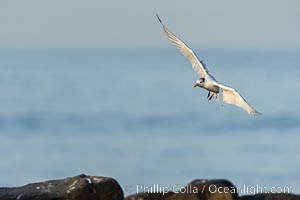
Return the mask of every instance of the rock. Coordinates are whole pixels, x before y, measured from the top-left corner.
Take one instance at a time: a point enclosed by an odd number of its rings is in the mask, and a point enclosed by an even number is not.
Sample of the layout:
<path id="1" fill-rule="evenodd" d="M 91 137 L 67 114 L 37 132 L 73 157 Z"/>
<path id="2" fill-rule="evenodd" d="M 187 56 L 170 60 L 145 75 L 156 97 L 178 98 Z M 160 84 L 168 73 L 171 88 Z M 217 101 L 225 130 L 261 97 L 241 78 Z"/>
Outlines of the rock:
<path id="1" fill-rule="evenodd" d="M 267 194 L 262 194 L 248 195 L 242 196 L 238 199 L 241 200 L 300 200 L 300 196 L 298 195 L 289 194 L 283 193 L 269 193 Z"/>
<path id="2" fill-rule="evenodd" d="M 131 195 L 126 197 L 124 200 L 164 200 L 168 198 L 169 197 L 175 193 L 172 192 L 169 192 L 165 193 L 140 193 Z"/>
<path id="3" fill-rule="evenodd" d="M 218 199 L 227 200 L 238 200 L 238 196 L 236 187 L 230 182 L 227 180 L 219 179 L 213 180 L 201 179 L 197 179 L 188 184 L 187 186 L 183 188 L 175 194 L 166 200 L 220 200 Z"/>
<path id="4" fill-rule="evenodd" d="M 0 200 L 68 200 L 95 200 L 99 199 L 104 200 L 123 200 L 123 192 L 120 186 L 117 181 L 111 178 L 94 176 L 79 175 L 74 177 L 58 180 L 54 180 L 37 183 L 34 183 L 19 187 L 9 188 L 0 188 Z"/>
<path id="5" fill-rule="evenodd" d="M 193 181 L 186 186 L 181 188 L 177 191 L 169 192 L 167 194 L 157 193 L 141 193 L 129 196 L 124 199 L 126 200 L 221 200 L 219 199 L 226 200 L 238 200 L 238 196 L 236 187 L 230 182 L 226 180 L 214 180 L 198 179 Z"/>
<path id="6" fill-rule="evenodd" d="M 7 188 L 0 188 L 0 200 L 123 200 L 124 198 L 123 192 L 117 181 L 111 178 L 105 177 L 80 175 L 74 177 L 58 180 L 52 180 L 38 183 L 34 183 L 19 187 Z M 175 187 L 171 189 L 178 191 L 167 190 L 161 193 L 150 192 L 134 194 L 126 197 L 125 200 L 221 200 L 300 200 L 300 195 L 289 194 L 285 193 L 266 193 L 251 195 L 245 195 L 238 198 L 237 189 L 230 181 L 221 179 L 212 180 L 202 179 L 198 179 L 193 181 L 186 186 L 181 188 Z"/>

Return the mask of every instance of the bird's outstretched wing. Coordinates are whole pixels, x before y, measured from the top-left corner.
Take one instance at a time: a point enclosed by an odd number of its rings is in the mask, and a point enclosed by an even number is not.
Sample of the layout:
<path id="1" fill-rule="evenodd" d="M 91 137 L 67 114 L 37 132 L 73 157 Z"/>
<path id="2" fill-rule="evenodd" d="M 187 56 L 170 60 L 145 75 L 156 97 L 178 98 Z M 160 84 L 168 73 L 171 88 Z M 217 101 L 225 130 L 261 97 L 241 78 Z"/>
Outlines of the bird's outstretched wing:
<path id="1" fill-rule="evenodd" d="M 163 27 L 164 32 L 170 41 L 172 41 L 179 49 L 190 61 L 194 70 L 202 77 L 203 77 L 207 76 L 208 72 L 208 71 L 205 66 L 197 57 L 191 49 L 183 42 L 178 38 L 171 32 L 170 32 L 162 22 L 157 13 L 156 15 L 159 21 Z"/>
<path id="2" fill-rule="evenodd" d="M 242 108 L 247 111 L 248 114 L 251 115 L 262 115 L 261 113 L 257 111 L 249 105 L 245 99 L 234 89 L 216 82 L 214 84 L 220 88 L 221 90 L 222 88 L 223 101 L 229 104 L 232 104 Z"/>

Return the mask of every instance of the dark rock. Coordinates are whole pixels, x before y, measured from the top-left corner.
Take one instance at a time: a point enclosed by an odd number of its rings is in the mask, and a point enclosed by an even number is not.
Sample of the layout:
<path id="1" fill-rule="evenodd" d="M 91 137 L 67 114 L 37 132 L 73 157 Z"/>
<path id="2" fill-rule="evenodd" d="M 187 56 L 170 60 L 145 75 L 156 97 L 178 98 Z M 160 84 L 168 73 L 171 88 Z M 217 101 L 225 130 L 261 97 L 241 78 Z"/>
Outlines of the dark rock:
<path id="1" fill-rule="evenodd" d="M 193 181 L 186 186 L 181 188 L 177 191 L 169 192 L 164 194 L 160 193 L 142 193 L 131 195 L 125 198 L 125 200 L 221 200 L 219 199 L 226 200 L 238 200 L 238 196 L 236 187 L 230 182 L 226 180 L 214 180 L 198 179 Z"/>
<path id="2" fill-rule="evenodd" d="M 238 199 L 241 200 L 300 200 L 300 196 L 298 195 L 289 194 L 283 193 L 269 193 L 267 194 L 262 194 L 248 195 L 242 196 Z"/>
<path id="3" fill-rule="evenodd" d="M 237 190 L 235 186 L 230 182 L 226 180 L 215 180 L 197 179 L 188 184 L 187 186 L 181 189 L 173 195 L 166 200 L 221 200 L 219 199 L 226 200 L 237 200 L 238 198 Z"/>
<path id="4" fill-rule="evenodd" d="M 140 193 L 131 195 L 126 197 L 124 200 L 164 200 L 168 198 L 169 197 L 175 193 L 172 192 L 169 192 L 165 193 Z"/>
<path id="5" fill-rule="evenodd" d="M 184 193 L 177 193 L 179 194 L 174 194 L 174 195 L 166 199 L 167 200 L 200 200 L 198 196 L 194 194 Z M 202 198 L 201 200 L 203 200 Z"/>
<path id="6" fill-rule="evenodd" d="M 118 182 L 111 178 L 94 176 L 79 175 L 74 177 L 59 180 L 55 180 L 47 181 L 39 183 L 34 183 L 19 187 L 9 188 L 0 188 L 0 200 L 68 200 L 109 200 L 123 200 L 123 192 Z"/>

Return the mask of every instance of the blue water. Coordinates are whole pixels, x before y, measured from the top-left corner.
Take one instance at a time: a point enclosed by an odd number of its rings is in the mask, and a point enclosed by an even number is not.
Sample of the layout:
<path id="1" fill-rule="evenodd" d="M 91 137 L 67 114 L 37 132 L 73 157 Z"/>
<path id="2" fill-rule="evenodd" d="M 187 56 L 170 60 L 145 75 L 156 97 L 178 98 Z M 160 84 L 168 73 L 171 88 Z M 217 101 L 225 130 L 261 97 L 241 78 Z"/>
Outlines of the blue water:
<path id="1" fill-rule="evenodd" d="M 175 48 L 170 50 L 71 50 L 22 50 L 0 49 L 0 156 L 0 186 L 17 186 L 32 182 L 62 178 L 83 173 L 93 175 L 113 176 L 126 189 L 125 193 L 134 193 L 137 184 L 184 185 L 196 178 L 229 178 L 236 186 L 251 185 L 293 187 L 295 193 L 300 193 L 299 154 L 300 126 L 300 56 L 300 52 L 282 52 L 234 50 L 216 50 L 196 51 L 200 57 L 204 59 L 211 73 L 222 83 L 234 87 L 258 110 L 264 114 L 260 117 L 250 117 L 243 110 L 230 105 L 220 106 L 214 102 L 208 102 L 206 98 L 207 92 L 192 87 L 197 76 L 186 59 Z"/>

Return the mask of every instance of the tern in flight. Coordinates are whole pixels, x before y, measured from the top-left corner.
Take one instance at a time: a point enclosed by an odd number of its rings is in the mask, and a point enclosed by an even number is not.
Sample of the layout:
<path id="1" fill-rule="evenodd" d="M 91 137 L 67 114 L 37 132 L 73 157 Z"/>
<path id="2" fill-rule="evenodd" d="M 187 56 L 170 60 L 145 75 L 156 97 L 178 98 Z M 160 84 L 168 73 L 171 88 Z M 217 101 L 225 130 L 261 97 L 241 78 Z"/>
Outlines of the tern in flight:
<path id="1" fill-rule="evenodd" d="M 195 83 L 194 87 L 198 87 L 206 89 L 209 92 L 207 97 L 209 101 L 213 98 L 218 99 L 218 95 L 221 89 L 222 91 L 222 100 L 227 103 L 235 105 L 242 108 L 250 115 L 261 115 L 261 113 L 257 111 L 247 103 L 247 102 L 236 90 L 232 88 L 219 83 L 208 71 L 203 62 L 199 60 L 192 50 L 182 41 L 178 38 L 171 32 L 167 28 L 162 22 L 162 21 L 157 14 L 157 17 L 163 28 L 165 34 L 171 42 L 173 42 L 185 56 L 189 59 L 191 64 L 193 68 L 200 76 L 200 77 Z"/>

